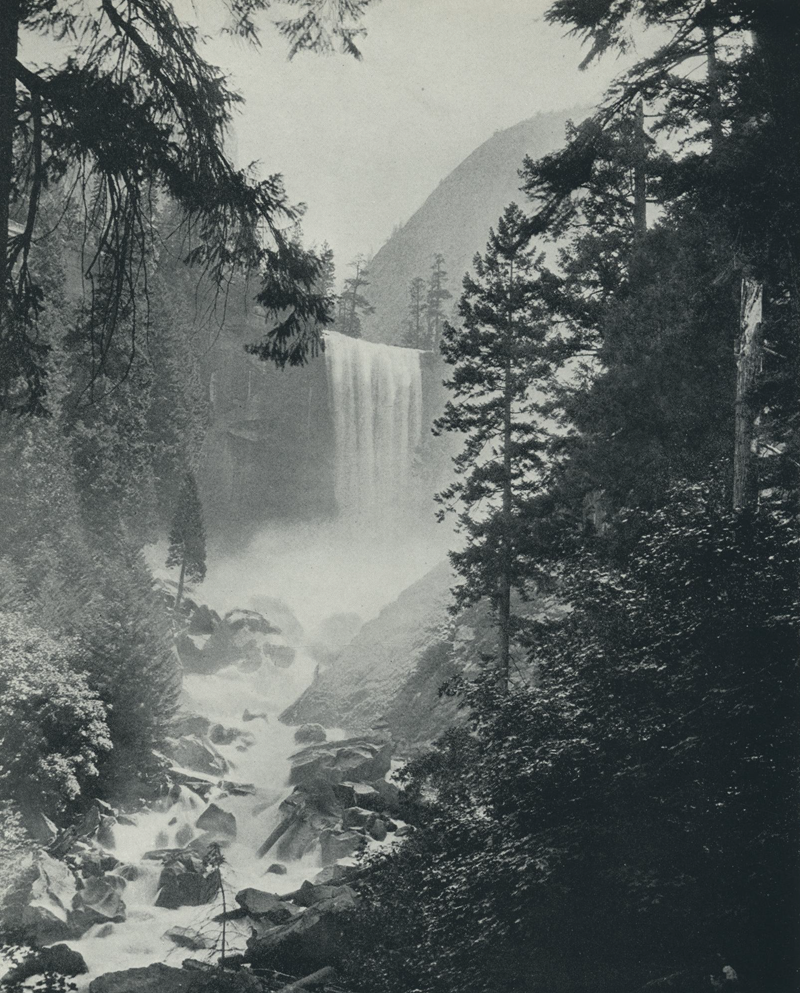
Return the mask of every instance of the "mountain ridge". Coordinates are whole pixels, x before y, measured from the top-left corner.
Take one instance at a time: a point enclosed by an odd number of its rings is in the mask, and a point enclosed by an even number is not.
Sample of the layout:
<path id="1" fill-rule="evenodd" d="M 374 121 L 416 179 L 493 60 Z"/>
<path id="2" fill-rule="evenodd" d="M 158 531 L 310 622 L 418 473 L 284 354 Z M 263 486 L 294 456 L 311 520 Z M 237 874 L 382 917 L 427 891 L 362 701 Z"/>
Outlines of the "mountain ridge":
<path id="1" fill-rule="evenodd" d="M 369 267 L 369 286 L 365 293 L 375 310 L 362 318 L 364 337 L 372 341 L 399 344 L 404 318 L 408 308 L 409 284 L 417 275 L 427 279 L 434 256 L 438 251 L 444 256 L 449 290 L 453 298 L 445 307 L 449 312 L 460 294 L 461 282 L 476 253 L 483 251 L 490 231 L 507 204 L 515 200 L 522 206 L 525 199 L 520 190 L 519 170 L 526 154 L 536 159 L 564 145 L 567 120 L 582 120 L 590 112 L 588 108 L 575 107 L 568 110 L 538 114 L 506 129 L 500 129 L 475 149 L 438 184 L 418 210 L 403 225 L 396 229 L 373 258 Z"/>

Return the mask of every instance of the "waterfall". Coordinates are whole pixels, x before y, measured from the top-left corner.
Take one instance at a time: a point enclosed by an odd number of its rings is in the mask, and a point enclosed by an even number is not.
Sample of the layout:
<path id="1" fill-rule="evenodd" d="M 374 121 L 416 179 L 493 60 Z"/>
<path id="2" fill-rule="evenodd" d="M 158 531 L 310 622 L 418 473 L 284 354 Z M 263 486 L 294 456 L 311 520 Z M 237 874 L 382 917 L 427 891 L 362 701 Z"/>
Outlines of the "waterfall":
<path id="1" fill-rule="evenodd" d="M 359 519 L 385 519 L 410 506 L 416 489 L 412 471 L 412 464 L 422 431 L 422 387 L 419 350 L 372 343 L 331 332 L 326 335 L 326 363 L 336 442 L 335 492 L 341 515 Z"/>

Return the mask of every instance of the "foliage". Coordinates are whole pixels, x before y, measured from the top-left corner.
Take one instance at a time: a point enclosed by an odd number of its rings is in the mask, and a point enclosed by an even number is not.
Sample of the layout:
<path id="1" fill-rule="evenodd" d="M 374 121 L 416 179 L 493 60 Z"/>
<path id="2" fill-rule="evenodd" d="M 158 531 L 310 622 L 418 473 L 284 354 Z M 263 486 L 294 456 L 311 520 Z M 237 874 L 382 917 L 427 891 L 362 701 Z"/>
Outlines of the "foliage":
<path id="1" fill-rule="evenodd" d="M 444 267 L 444 256 L 440 253 L 436 253 L 432 262 L 426 297 L 427 346 L 438 354 L 445 317 L 443 306 L 445 301 L 451 299 L 452 295 L 447 288 L 447 273 Z"/>
<path id="2" fill-rule="evenodd" d="M 181 571 L 181 586 L 185 577 L 199 583 L 206 577 L 206 546 L 201 504 L 195 479 L 193 473 L 187 471 L 178 499 L 169 534 L 169 543 L 166 563 L 167 567 L 179 567 Z"/>
<path id="3" fill-rule="evenodd" d="M 531 682 L 502 695 L 490 679 L 469 689 L 472 727 L 447 733 L 432 753 L 410 764 L 407 775 L 421 809 L 420 830 L 370 876 L 374 903 L 364 916 L 379 915 L 381 927 L 355 946 L 353 976 L 364 989 L 447 991 L 465 983 L 478 990 L 538 987 L 570 991 L 634 989 L 671 974 L 674 990 L 698 989 L 730 965 L 749 988 L 790 990 L 797 984 L 793 914 L 798 869 L 800 732 L 796 718 L 800 624 L 796 580 L 798 537 L 794 522 L 776 514 L 733 514 L 702 486 L 673 491 L 667 507 L 655 513 L 633 512 L 617 524 L 640 535 L 625 568 L 614 569 L 589 555 L 571 563 L 565 589 L 573 608 L 566 620 L 542 627 L 536 638 Z"/>
<path id="4" fill-rule="evenodd" d="M 153 226 L 153 204 L 165 196 L 180 207 L 186 260 L 199 267 L 221 294 L 235 272 L 257 273 L 261 286 L 257 296 L 274 325 L 253 351 L 282 365 L 301 363 L 318 345 L 317 326 L 328 322 L 330 302 L 313 290 L 322 262 L 295 242 L 291 233 L 301 211 L 289 203 L 279 175 L 260 180 L 234 167 L 224 151 L 225 135 L 240 97 L 230 89 L 223 75 L 199 55 L 197 27 L 180 19 L 169 3 L 141 0 L 123 5 L 104 0 L 98 10 L 86 2 L 12 2 L 5 14 L 0 49 L 0 213 L 0 356 L 2 360 L 2 409 L 40 414 L 46 410 L 47 343 L 37 339 L 37 322 L 46 294 L 30 263 L 32 247 L 45 230 L 39 211 L 43 192 L 55 185 L 82 217 L 89 303 L 80 320 L 80 335 L 92 345 L 92 378 L 104 374 L 111 348 L 127 335 L 128 359 L 133 360 L 142 329 L 141 305 L 148 297 L 148 270 L 158 241 Z M 277 25 L 295 51 L 328 51 L 335 43 L 357 56 L 358 22 L 370 0 L 340 0 L 334 5 L 316 0 L 294 0 L 300 9 Z M 258 41 L 257 15 L 270 5 L 262 0 L 233 0 L 219 6 L 231 15 L 230 31 L 251 41 Z M 17 58 L 20 35 L 47 36 L 59 46 L 59 58 L 46 68 L 35 72 Z M 9 236 L 8 219 L 20 218 L 19 231 Z"/>
<path id="5" fill-rule="evenodd" d="M 362 337 L 362 316 L 370 314 L 375 310 L 364 295 L 363 290 L 369 285 L 366 261 L 363 255 L 359 255 L 349 266 L 355 272 L 345 280 L 342 292 L 339 297 L 337 314 L 335 324 L 335 330 L 343 334 L 356 338 Z"/>
<path id="6" fill-rule="evenodd" d="M 4 614 L 0 616 L 0 746 L 2 757 L 0 788 L 6 801 L 13 800 L 24 808 L 42 810 L 52 816 L 57 815 L 79 798 L 97 777 L 99 762 L 112 747 L 104 706 L 84 675 L 87 661 L 76 641 L 62 640 L 57 642 L 40 629 L 29 625 L 20 615 Z"/>
<path id="7" fill-rule="evenodd" d="M 404 346 L 419 349 L 428 347 L 427 332 L 425 316 L 425 282 L 422 277 L 416 276 L 409 285 L 409 302 L 408 315 L 404 323 L 404 333 L 400 343 Z"/>
<path id="8" fill-rule="evenodd" d="M 464 584 L 456 589 L 456 610 L 487 597 L 497 613 L 501 636 L 500 669 L 508 671 L 508 635 L 511 590 L 527 595 L 532 580 L 531 565 L 521 554 L 526 525 L 525 506 L 541 483 L 547 437 L 542 425 L 551 366 L 545 345 L 548 333 L 536 291 L 535 258 L 519 236 L 525 215 L 513 203 L 500 219 L 496 233 L 492 231 L 485 256 L 475 258 L 475 276 L 466 275 L 459 310 L 463 323 L 461 328 L 445 323 L 441 348 L 445 361 L 453 367 L 452 377 L 446 384 L 454 394 L 434 426 L 434 433 L 457 432 L 465 436 L 463 448 L 453 461 L 458 479 L 435 498 L 444 506 L 439 518 L 460 503 L 457 528 L 465 537 L 465 548 L 451 553 L 451 559 Z"/>

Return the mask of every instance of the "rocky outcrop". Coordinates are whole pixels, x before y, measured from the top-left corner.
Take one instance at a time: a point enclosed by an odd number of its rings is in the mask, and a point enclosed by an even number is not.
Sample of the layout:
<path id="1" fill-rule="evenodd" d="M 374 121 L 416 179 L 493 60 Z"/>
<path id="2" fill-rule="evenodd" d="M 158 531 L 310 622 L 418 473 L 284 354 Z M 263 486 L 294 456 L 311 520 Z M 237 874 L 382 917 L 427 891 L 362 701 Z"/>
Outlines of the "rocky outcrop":
<path id="1" fill-rule="evenodd" d="M 380 741 L 364 736 L 340 741 L 310 746 L 292 755 L 289 779 L 290 783 L 297 784 L 312 780 L 324 780 L 332 785 L 348 781 L 358 780 L 368 782 L 382 778 L 390 770 L 392 749 L 391 742 L 387 740 Z"/>
<path id="2" fill-rule="evenodd" d="M 3 986 L 10 987 L 15 986 L 36 975 L 48 973 L 71 977 L 88 973 L 88 967 L 82 955 L 64 944 L 57 944 L 52 946 L 35 950 L 30 954 L 19 964 L 4 974 L 0 982 Z"/>
<path id="3" fill-rule="evenodd" d="M 196 734 L 188 734 L 175 738 L 165 738 L 163 749 L 167 757 L 174 761 L 177 765 L 213 776 L 224 776 L 229 769 L 226 760 L 208 740 Z"/>
<path id="4" fill-rule="evenodd" d="M 144 968 L 138 968 L 105 974 L 93 980 L 89 986 L 89 993 L 188 993 L 193 980 L 193 974 L 189 971 L 171 967 L 158 962 Z"/>
<path id="5" fill-rule="evenodd" d="M 206 834 L 210 840 L 235 839 L 237 834 L 237 827 L 235 815 L 223 810 L 215 803 L 210 803 L 197 820 L 194 825 Z"/>
<path id="6" fill-rule="evenodd" d="M 439 640 L 449 625 L 450 588 L 453 580 L 449 564 L 443 562 L 402 593 L 398 599 L 383 609 L 378 617 L 364 625 L 353 640 L 341 651 L 327 668 L 321 670 L 312 684 L 298 700 L 280 715 L 280 719 L 289 725 L 316 722 L 328 727 L 345 727 L 359 732 L 369 730 L 380 723 L 392 700 L 427 649 Z"/>
<path id="7" fill-rule="evenodd" d="M 123 922 L 126 918 L 126 906 L 121 894 L 126 886 L 126 880 L 120 875 L 108 874 L 99 877 L 92 876 L 85 880 L 82 889 L 77 892 L 73 900 L 74 913 L 70 916 L 70 921 L 81 933 L 94 924 Z"/>
<path id="8" fill-rule="evenodd" d="M 255 966 L 264 966 L 302 973 L 331 964 L 341 953 L 341 946 L 339 925 L 340 915 L 352 911 L 358 906 L 359 897 L 349 886 L 329 887 L 332 893 L 312 904 L 299 916 L 290 923 L 276 927 L 256 923 L 252 937 L 248 939 L 246 959 Z"/>
<path id="9" fill-rule="evenodd" d="M 198 906 L 213 902 L 218 894 L 220 885 L 220 874 L 218 870 L 208 870 L 196 852 L 178 850 L 178 852 L 168 853 L 159 880 L 159 891 L 155 906 L 173 909 L 183 906 Z"/>
<path id="10" fill-rule="evenodd" d="M 395 231 L 370 261 L 368 297 L 375 311 L 363 318 L 365 338 L 397 344 L 408 308 L 408 287 L 414 276 L 426 276 L 435 253 L 443 254 L 449 278 L 449 291 L 458 298 L 463 274 L 471 268 L 475 253 L 484 251 L 490 227 L 496 227 L 498 217 L 511 201 L 522 202 L 518 171 L 526 154 L 535 159 L 561 147 L 565 139 L 565 126 L 568 118 L 579 120 L 592 110 L 591 108 L 541 114 L 494 133 L 441 181 L 425 202 L 402 227 Z"/>
<path id="11" fill-rule="evenodd" d="M 223 618 L 202 605 L 192 613 L 188 627 L 176 637 L 176 647 L 185 670 L 209 675 L 232 664 L 245 671 L 256 671 L 266 662 L 281 668 L 289 667 L 295 659 L 295 651 L 281 627 L 269 620 L 259 611 L 247 609 L 230 610 Z M 209 734 L 209 727 L 194 726 L 190 720 L 184 718 L 180 734 Z M 274 605 L 275 614 L 285 615 L 293 632 L 296 626 L 293 616 L 276 601 Z"/>
<path id="12" fill-rule="evenodd" d="M 300 726 L 294 733 L 294 739 L 296 743 L 303 744 L 309 744 L 325 742 L 327 739 L 327 732 L 319 723 L 309 723 Z"/>

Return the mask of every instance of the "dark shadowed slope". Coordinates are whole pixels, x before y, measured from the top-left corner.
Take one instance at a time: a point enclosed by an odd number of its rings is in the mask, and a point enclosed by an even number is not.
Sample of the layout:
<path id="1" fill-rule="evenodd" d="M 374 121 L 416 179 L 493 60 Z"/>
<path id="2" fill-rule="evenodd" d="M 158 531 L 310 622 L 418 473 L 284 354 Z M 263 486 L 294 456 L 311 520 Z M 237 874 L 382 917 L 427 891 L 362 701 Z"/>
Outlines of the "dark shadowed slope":
<path id="1" fill-rule="evenodd" d="M 395 343 L 399 342 L 401 324 L 407 312 L 410 281 L 417 275 L 427 279 L 434 254 L 441 251 L 449 277 L 448 287 L 455 301 L 460 294 L 463 275 L 471 266 L 474 254 L 484 248 L 490 226 L 494 225 L 505 206 L 513 201 L 523 204 L 518 171 L 526 154 L 536 158 L 554 150 L 564 144 L 566 120 L 580 121 L 589 111 L 583 107 L 539 115 L 496 133 L 473 152 L 445 178 L 405 225 L 396 231 L 374 257 L 369 268 L 370 284 L 366 294 L 375 308 L 374 314 L 363 318 L 365 336 L 371 340 Z M 450 312 L 454 301 L 447 301 L 446 311 Z"/>

